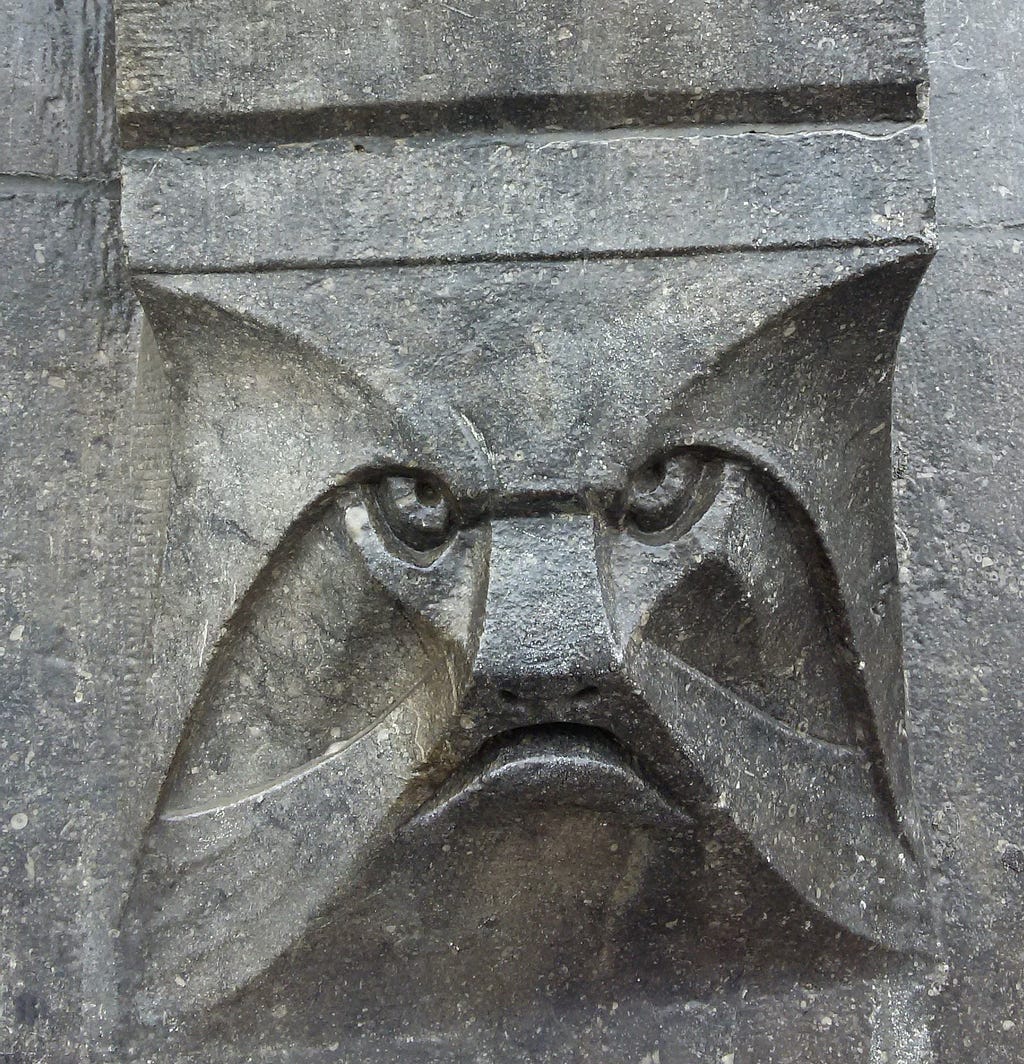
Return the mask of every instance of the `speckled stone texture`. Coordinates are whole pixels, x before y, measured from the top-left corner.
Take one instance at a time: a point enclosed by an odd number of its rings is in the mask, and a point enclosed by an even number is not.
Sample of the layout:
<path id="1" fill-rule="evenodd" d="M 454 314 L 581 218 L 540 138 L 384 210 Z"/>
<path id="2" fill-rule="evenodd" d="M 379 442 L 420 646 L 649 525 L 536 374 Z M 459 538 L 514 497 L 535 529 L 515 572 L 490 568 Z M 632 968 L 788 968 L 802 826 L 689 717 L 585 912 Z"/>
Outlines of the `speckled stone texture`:
<path id="1" fill-rule="evenodd" d="M 250 3 L 0 0 L 11 28 L 0 46 L 0 348 L 5 356 L 0 507 L 0 1062 L 283 1061 L 1014 1064 L 1024 1056 L 1024 836 L 1021 832 L 1021 313 L 1024 15 L 1014 3 L 933 2 L 926 16 L 915 3 L 572 3 Z"/>

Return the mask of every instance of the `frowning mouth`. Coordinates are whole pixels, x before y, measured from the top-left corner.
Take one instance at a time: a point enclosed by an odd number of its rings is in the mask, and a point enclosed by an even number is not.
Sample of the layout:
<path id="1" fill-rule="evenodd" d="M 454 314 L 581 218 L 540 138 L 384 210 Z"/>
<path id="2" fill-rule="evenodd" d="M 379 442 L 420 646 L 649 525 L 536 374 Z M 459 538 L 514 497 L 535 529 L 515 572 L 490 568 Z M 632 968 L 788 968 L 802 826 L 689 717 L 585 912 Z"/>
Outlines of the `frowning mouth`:
<path id="1" fill-rule="evenodd" d="M 422 824 L 466 807 L 488 806 L 490 815 L 517 817 L 530 809 L 573 808 L 603 813 L 638 826 L 680 830 L 692 825 L 691 817 L 647 775 L 644 769 L 610 732 L 596 726 L 550 723 L 508 730 L 489 739 L 417 812 L 412 824 Z"/>

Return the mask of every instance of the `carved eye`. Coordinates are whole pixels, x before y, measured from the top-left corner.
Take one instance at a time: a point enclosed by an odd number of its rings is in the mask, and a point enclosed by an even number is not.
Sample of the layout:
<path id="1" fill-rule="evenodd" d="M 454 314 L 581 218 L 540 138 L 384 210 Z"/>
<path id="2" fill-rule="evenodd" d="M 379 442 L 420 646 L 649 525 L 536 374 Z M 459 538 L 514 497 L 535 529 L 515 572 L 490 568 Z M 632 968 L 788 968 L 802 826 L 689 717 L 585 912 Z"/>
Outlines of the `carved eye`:
<path id="1" fill-rule="evenodd" d="M 680 534 L 695 523 L 709 507 L 717 492 L 722 466 L 722 462 L 704 452 L 689 450 L 671 456 L 655 458 L 635 474 L 626 495 L 626 519 L 636 532 L 648 535 L 670 532 Z"/>
<path id="2" fill-rule="evenodd" d="M 371 510 L 393 540 L 411 552 L 418 563 L 427 564 L 437 556 L 451 537 L 453 524 L 450 495 L 440 483 L 424 476 L 410 475 L 385 476 L 368 487 L 372 505 Z"/>

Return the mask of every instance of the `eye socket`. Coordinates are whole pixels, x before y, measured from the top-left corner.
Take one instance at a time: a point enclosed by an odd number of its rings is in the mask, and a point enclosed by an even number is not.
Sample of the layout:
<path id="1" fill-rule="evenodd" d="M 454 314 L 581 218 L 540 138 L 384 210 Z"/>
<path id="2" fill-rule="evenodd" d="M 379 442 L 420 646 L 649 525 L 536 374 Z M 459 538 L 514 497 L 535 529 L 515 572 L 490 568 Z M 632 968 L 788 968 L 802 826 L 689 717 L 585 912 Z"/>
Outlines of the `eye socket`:
<path id="1" fill-rule="evenodd" d="M 440 483 L 421 475 L 391 475 L 367 485 L 371 511 L 393 540 L 413 554 L 414 560 L 421 564 L 427 564 L 439 554 L 451 537 L 453 526 L 453 508 L 449 493 Z"/>
<path id="2" fill-rule="evenodd" d="M 657 536 L 664 533 L 681 534 L 694 524 L 709 507 L 718 491 L 722 462 L 708 453 L 693 449 L 653 459 L 634 474 L 625 499 L 627 522 L 635 532 L 648 536 Z"/>

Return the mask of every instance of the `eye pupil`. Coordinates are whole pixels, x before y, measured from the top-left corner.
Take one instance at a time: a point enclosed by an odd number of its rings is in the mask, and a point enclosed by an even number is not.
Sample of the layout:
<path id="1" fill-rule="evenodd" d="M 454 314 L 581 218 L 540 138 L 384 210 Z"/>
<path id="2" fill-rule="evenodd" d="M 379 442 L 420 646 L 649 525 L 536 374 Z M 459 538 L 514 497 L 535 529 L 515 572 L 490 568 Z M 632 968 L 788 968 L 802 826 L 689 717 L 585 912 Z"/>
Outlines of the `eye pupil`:
<path id="1" fill-rule="evenodd" d="M 452 535 L 452 514 L 448 495 L 441 485 L 424 477 L 393 475 L 367 485 L 366 490 L 375 520 L 387 543 L 399 554 L 411 554 L 411 559 L 418 564 L 429 564 L 440 552 Z"/>
<path id="2" fill-rule="evenodd" d="M 667 471 L 665 462 L 659 459 L 650 463 L 637 474 L 634 483 L 636 488 L 642 492 L 652 492 L 661 486 L 665 479 Z"/>
<path id="3" fill-rule="evenodd" d="M 712 502 L 717 490 L 721 461 L 705 453 L 691 450 L 650 461 L 635 474 L 627 496 L 627 519 L 633 529 L 643 535 L 679 534 L 694 523 Z"/>
<path id="4" fill-rule="evenodd" d="M 418 480 L 415 485 L 415 497 L 418 503 L 424 506 L 436 506 L 441 503 L 443 497 L 441 491 L 436 485 L 424 480 Z"/>

